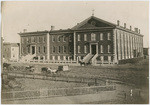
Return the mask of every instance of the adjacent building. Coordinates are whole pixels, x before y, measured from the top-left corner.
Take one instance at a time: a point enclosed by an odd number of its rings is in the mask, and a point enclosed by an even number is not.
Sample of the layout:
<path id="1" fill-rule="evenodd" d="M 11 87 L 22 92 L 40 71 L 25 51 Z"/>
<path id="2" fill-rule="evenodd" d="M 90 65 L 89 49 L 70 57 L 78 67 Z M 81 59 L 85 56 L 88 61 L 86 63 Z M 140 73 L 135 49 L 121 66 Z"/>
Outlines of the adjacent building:
<path id="1" fill-rule="evenodd" d="M 54 27 L 52 26 L 50 31 L 25 32 L 19 34 L 21 38 L 20 47 L 20 55 L 22 56 L 26 56 L 29 54 L 39 59 L 46 60 L 82 60 L 86 58 L 91 57 L 89 60 L 94 61 L 96 61 L 96 63 L 110 63 L 117 64 L 119 60 L 132 59 L 132 58 L 143 57 L 143 35 L 140 34 L 140 29 L 136 28 L 133 30 L 131 26 L 129 30 L 126 26 L 126 23 L 124 23 L 124 26 L 120 26 L 120 22 L 118 21 L 117 20 L 117 24 L 111 23 L 107 21 L 98 18 L 94 16 L 91 16 L 75 26 L 69 29 L 62 30 L 62 29 L 58 30 L 54 30 Z"/>
<path id="2" fill-rule="evenodd" d="M 12 43 L 4 42 L 3 45 L 3 60 L 10 61 L 18 61 L 19 59 L 19 43 Z"/>

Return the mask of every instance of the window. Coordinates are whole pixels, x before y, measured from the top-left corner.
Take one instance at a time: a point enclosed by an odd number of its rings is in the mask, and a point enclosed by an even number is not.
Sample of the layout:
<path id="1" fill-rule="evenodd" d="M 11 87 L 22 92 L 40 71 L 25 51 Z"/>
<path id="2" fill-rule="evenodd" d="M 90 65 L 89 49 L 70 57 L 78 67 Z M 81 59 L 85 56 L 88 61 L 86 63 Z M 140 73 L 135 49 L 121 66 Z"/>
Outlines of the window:
<path id="1" fill-rule="evenodd" d="M 84 41 L 87 41 L 87 34 L 84 34 Z"/>
<path id="2" fill-rule="evenodd" d="M 38 47 L 38 51 L 40 54 L 40 47 Z"/>
<path id="3" fill-rule="evenodd" d="M 111 36 L 110 33 L 107 33 L 107 36 L 108 40 L 111 40 Z"/>
<path id="4" fill-rule="evenodd" d="M 26 39 L 27 43 L 29 42 L 28 36 Z"/>
<path id="5" fill-rule="evenodd" d="M 52 37 L 52 42 L 56 41 L 55 40 L 55 37 L 53 35 Z"/>
<path id="6" fill-rule="evenodd" d="M 46 42 L 46 37 L 44 35 L 43 40 L 43 42 Z"/>
<path id="7" fill-rule="evenodd" d="M 63 36 L 63 42 L 66 42 L 66 36 Z"/>
<path id="8" fill-rule="evenodd" d="M 44 45 L 43 50 L 43 52 L 46 53 L 46 47 Z"/>
<path id="9" fill-rule="evenodd" d="M 81 41 L 80 36 L 80 34 L 78 34 L 78 41 Z"/>
<path id="10" fill-rule="evenodd" d="M 14 53 L 13 56 L 14 57 L 15 57 Z"/>
<path id="11" fill-rule="evenodd" d="M 58 60 L 60 60 L 60 56 L 58 56 Z"/>
<path id="12" fill-rule="evenodd" d="M 37 37 L 37 41 L 39 44 L 40 40 L 40 37 Z"/>
<path id="13" fill-rule="evenodd" d="M 35 42 L 35 37 L 31 37 L 31 41 L 32 43 Z"/>
<path id="14" fill-rule="evenodd" d="M 96 39 L 96 34 L 92 33 L 91 36 L 91 41 L 95 41 Z"/>
<path id="15" fill-rule="evenodd" d="M 28 48 L 28 53 L 30 53 L 30 47 L 28 45 L 28 47 L 27 50 Z"/>
<path id="16" fill-rule="evenodd" d="M 55 49 L 54 45 L 52 49 L 53 53 L 55 53 Z"/>
<path id="17" fill-rule="evenodd" d="M 31 37 L 28 37 L 28 41 L 30 44 L 31 40 Z"/>
<path id="18" fill-rule="evenodd" d="M 22 43 L 25 43 L 25 38 L 22 38 Z"/>
<path id="19" fill-rule="evenodd" d="M 103 40 L 103 33 L 100 33 L 100 40 Z"/>
<path id="20" fill-rule="evenodd" d="M 60 42 L 60 36 L 58 36 L 57 39 L 58 42 Z"/>
<path id="21" fill-rule="evenodd" d="M 110 45 L 108 45 L 108 53 L 110 53 Z"/>
<path id="22" fill-rule="evenodd" d="M 108 60 L 110 63 L 111 59 L 111 56 L 108 56 Z"/>
<path id="23" fill-rule="evenodd" d="M 12 48 L 12 51 L 14 51 L 14 48 Z"/>
<path id="24" fill-rule="evenodd" d="M 104 61 L 104 56 L 100 56 L 100 60 L 103 61 Z"/>
<path id="25" fill-rule="evenodd" d="M 78 48 L 78 53 L 82 52 L 79 50 L 81 50 L 79 45 Z"/>
<path id="26" fill-rule="evenodd" d="M 84 49 L 84 53 L 87 53 L 87 46 L 85 44 Z"/>
<path id="27" fill-rule="evenodd" d="M 66 50 L 66 46 L 63 46 L 63 51 L 65 54 Z"/>
<path id="28" fill-rule="evenodd" d="M 72 46 L 69 46 L 69 52 L 72 52 Z"/>
<path id="29" fill-rule="evenodd" d="M 108 61 L 108 56 L 104 56 L 104 61 Z"/>
<path id="30" fill-rule="evenodd" d="M 69 42 L 72 42 L 72 36 L 70 34 L 69 38 Z"/>
<path id="31" fill-rule="evenodd" d="M 63 56 L 63 60 L 66 60 L 66 56 Z"/>
<path id="32" fill-rule="evenodd" d="M 58 53 L 60 53 L 61 48 L 62 47 L 58 46 Z"/>
<path id="33" fill-rule="evenodd" d="M 52 60 L 55 60 L 55 56 L 52 56 Z"/>
<path id="34" fill-rule="evenodd" d="M 103 45 L 100 45 L 100 52 L 103 53 Z"/>

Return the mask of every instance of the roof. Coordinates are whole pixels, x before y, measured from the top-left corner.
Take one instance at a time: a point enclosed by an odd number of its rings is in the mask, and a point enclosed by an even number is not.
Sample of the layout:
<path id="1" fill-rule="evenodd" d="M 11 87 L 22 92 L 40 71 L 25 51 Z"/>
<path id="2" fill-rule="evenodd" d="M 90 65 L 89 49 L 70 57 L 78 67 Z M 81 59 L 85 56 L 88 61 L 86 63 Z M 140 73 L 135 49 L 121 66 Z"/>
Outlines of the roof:
<path id="1" fill-rule="evenodd" d="M 100 21 L 104 23 L 108 24 L 112 26 L 117 26 L 114 24 L 101 19 L 94 16 L 90 16 L 90 17 L 86 19 L 80 23 L 79 23 L 70 29 L 75 30 L 79 28 L 85 24 L 91 19 L 96 19 L 94 20 Z"/>
<path id="2" fill-rule="evenodd" d="M 17 43 L 4 42 L 3 45 L 10 45 L 12 47 L 17 47 L 21 44 Z"/>
<path id="3" fill-rule="evenodd" d="M 75 31 L 88 30 L 97 30 L 106 28 L 107 29 L 112 28 L 116 29 L 115 28 L 126 31 L 131 33 L 143 36 L 144 35 L 141 35 L 141 34 L 127 28 L 125 28 L 122 26 L 118 26 L 118 25 L 104 20 L 96 17 L 94 16 L 90 16 L 90 17 L 84 20 L 76 25 L 70 29 L 65 29 L 61 30 L 63 29 L 58 30 L 54 30 L 46 31 L 48 30 L 42 31 L 31 32 L 17 33 L 20 35 L 35 35 L 44 34 L 51 33 L 49 34 L 64 33 L 70 33 Z M 104 26 L 93 26 L 87 22 L 92 19 L 93 19 L 106 26 L 102 27 Z M 87 25 L 89 26 L 86 26 Z"/>
<path id="4" fill-rule="evenodd" d="M 21 33 L 21 32 L 17 34 L 22 35 L 28 35 L 35 34 L 33 35 L 38 34 L 45 34 L 49 32 L 50 31 L 44 30 L 46 31 L 39 31 L 29 32 L 25 32 Z"/>

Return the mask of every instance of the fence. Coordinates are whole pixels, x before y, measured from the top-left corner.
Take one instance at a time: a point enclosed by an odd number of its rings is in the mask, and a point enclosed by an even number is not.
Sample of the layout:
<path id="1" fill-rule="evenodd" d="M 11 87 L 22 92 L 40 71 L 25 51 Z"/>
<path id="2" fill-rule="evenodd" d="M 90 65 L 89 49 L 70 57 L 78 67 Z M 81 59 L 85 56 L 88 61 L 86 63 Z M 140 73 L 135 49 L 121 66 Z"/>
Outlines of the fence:
<path id="1" fill-rule="evenodd" d="M 94 94 L 98 93 L 102 91 L 112 91 L 116 89 L 117 88 L 113 85 L 108 85 L 110 86 L 100 86 L 84 87 L 80 87 L 66 88 L 50 89 L 44 89 L 34 90 L 18 91 L 6 92 L 2 92 L 1 98 L 3 99 L 1 100 L 10 100 L 25 99 L 41 98 L 46 97 L 44 98 L 49 97 L 64 96 L 70 96 L 79 95 L 90 94 Z"/>
<path id="2" fill-rule="evenodd" d="M 1 76 L 6 78 L 6 76 L 9 77 L 9 76 L 13 76 L 17 78 L 24 78 L 37 79 L 41 79 L 55 81 L 69 82 L 82 83 L 86 83 L 90 85 L 105 85 L 109 83 L 110 82 L 111 84 L 111 81 L 107 81 L 103 79 L 99 78 L 95 78 L 81 77 L 67 75 L 57 74 L 45 74 L 31 73 L 15 72 L 4 72 L 1 74 L 3 75 Z"/>

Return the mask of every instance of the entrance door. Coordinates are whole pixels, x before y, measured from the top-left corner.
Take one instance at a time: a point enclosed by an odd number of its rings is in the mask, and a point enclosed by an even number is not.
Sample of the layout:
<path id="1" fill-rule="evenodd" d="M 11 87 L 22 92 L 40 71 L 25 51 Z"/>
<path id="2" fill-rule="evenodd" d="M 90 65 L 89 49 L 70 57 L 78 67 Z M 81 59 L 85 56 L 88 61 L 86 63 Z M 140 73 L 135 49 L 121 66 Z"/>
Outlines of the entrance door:
<path id="1" fill-rule="evenodd" d="M 32 48 L 32 52 L 31 50 L 33 56 L 34 53 L 35 55 L 35 46 L 30 47 Z"/>
<path id="2" fill-rule="evenodd" d="M 91 45 L 91 52 L 94 56 L 96 53 L 96 45 Z"/>

